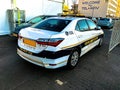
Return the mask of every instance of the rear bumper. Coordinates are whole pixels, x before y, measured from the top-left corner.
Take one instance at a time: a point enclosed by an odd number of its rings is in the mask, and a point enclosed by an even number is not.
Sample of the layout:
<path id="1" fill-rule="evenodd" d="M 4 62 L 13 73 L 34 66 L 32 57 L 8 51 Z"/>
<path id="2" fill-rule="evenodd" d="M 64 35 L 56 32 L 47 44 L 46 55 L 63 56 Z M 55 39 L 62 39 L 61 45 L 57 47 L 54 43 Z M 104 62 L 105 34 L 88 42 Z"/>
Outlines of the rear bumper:
<path id="1" fill-rule="evenodd" d="M 50 59 L 44 58 L 39 57 L 25 53 L 19 49 L 17 49 L 17 51 L 18 55 L 27 61 L 37 65 L 40 66 L 51 69 L 53 69 L 61 67 L 67 65 L 67 60 L 68 62 L 69 55 L 54 59 Z"/>

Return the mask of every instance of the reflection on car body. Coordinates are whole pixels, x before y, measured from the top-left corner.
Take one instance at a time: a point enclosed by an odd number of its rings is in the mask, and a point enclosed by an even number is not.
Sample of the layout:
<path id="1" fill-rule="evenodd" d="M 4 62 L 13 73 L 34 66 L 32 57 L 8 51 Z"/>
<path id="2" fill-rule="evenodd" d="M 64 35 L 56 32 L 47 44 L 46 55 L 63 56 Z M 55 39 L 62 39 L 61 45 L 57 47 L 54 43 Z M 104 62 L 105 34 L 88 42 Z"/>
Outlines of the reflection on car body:
<path id="1" fill-rule="evenodd" d="M 31 27 L 23 29 L 19 32 L 18 45 L 17 53 L 24 59 L 34 64 L 47 68 L 53 69 L 58 68 L 64 66 L 66 66 L 70 68 L 74 68 L 77 64 L 79 59 L 79 57 L 83 55 L 96 46 L 100 46 L 102 45 L 103 35 L 104 34 L 102 30 L 99 27 L 98 29 L 96 25 L 92 20 L 85 18 L 79 18 L 57 17 L 55 18 L 50 18 L 36 24 Z"/>

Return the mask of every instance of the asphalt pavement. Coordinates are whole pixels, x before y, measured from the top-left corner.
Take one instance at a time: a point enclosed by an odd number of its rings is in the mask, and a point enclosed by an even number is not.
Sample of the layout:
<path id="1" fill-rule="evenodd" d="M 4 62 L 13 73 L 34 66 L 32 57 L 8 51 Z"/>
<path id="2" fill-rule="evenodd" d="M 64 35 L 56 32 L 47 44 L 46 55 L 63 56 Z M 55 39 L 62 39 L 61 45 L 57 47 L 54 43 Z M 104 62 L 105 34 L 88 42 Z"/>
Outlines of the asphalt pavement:
<path id="1" fill-rule="evenodd" d="M 43 68 L 30 63 L 24 60 L 20 57 L 17 55 L 16 51 L 17 45 L 17 41 L 15 38 L 8 36 L 0 36 L 0 90 L 120 90 L 120 45 L 116 46 L 108 55 L 108 50 L 111 33 L 111 31 L 109 30 L 104 30 L 105 34 L 104 43 L 103 41 L 103 46 L 99 48 L 95 48 L 80 58 L 80 61 L 76 68 L 72 69 L 74 70 L 69 70 L 63 67 L 58 69 L 52 70 Z"/>

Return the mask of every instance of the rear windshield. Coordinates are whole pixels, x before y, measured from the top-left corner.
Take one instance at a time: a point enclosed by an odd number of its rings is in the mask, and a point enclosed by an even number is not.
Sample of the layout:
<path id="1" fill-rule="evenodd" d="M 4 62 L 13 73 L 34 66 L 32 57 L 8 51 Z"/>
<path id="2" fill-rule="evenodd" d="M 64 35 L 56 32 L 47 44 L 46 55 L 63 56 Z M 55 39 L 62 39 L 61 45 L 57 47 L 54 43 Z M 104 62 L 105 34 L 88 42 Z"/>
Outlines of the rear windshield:
<path id="1" fill-rule="evenodd" d="M 31 27 L 33 27 L 34 28 L 46 30 L 53 31 L 60 32 L 72 21 L 70 20 L 56 19 L 48 19 L 44 21 L 37 24 Z"/>
<path id="2" fill-rule="evenodd" d="M 39 22 L 44 19 L 42 18 L 44 17 L 36 17 L 32 19 L 27 23 L 29 23 L 34 24 Z"/>
<path id="3" fill-rule="evenodd" d="M 99 20 L 109 21 L 111 19 L 107 18 L 102 18 Z"/>

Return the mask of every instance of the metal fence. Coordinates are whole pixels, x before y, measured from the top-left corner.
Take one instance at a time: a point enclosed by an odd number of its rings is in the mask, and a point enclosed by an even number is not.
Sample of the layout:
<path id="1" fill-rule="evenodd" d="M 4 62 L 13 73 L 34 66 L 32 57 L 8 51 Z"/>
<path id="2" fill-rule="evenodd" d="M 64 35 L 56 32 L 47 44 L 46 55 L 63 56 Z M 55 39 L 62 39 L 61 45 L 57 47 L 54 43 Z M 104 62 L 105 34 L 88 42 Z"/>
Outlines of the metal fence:
<path id="1" fill-rule="evenodd" d="M 111 37 L 109 47 L 109 52 L 113 49 L 119 44 L 120 44 L 120 20 L 116 20 L 113 28 Z"/>

